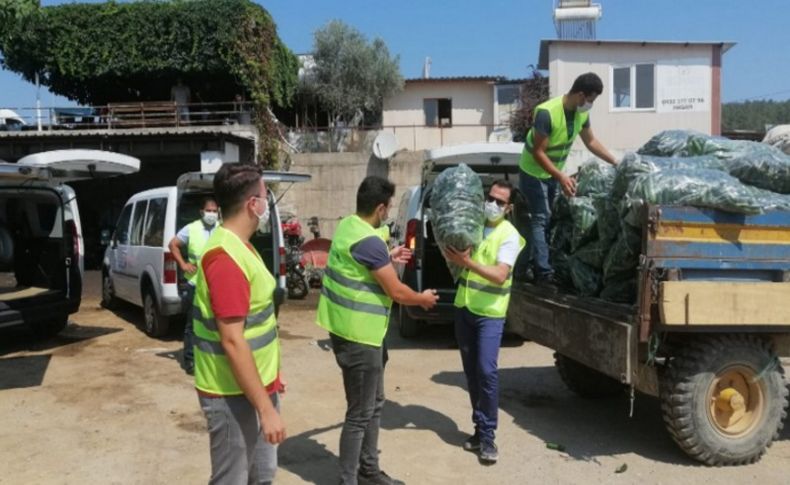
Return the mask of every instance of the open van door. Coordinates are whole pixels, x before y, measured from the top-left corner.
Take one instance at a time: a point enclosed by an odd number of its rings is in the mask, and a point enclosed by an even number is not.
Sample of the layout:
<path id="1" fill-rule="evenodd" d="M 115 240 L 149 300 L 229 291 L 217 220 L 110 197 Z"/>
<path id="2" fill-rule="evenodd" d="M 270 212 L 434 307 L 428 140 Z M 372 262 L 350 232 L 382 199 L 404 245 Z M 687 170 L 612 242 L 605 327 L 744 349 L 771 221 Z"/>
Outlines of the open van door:
<path id="1" fill-rule="evenodd" d="M 10 164 L 13 169 L 4 166 L 0 167 L 0 172 L 8 178 L 14 178 L 13 171 L 17 172 L 16 177 L 22 177 L 47 183 L 60 194 L 63 202 L 64 239 L 71 244 L 71 256 L 67 262 L 70 266 L 69 275 L 70 296 L 75 306 L 79 305 L 84 268 L 84 257 L 85 251 L 81 223 L 75 194 L 72 188 L 62 184 L 66 182 L 110 177 L 136 173 L 140 168 L 140 159 L 115 152 L 86 149 L 63 149 L 36 153 L 23 157 L 15 164 Z"/>
<path id="2" fill-rule="evenodd" d="M 51 181 L 64 182 L 129 174 L 139 171 L 140 165 L 140 159 L 118 153 L 100 150 L 80 149 L 65 149 L 36 153 L 23 157 L 18 161 L 17 165 L 30 168 Z"/>
<path id="3" fill-rule="evenodd" d="M 275 296 L 275 302 L 277 306 L 284 299 L 286 284 L 285 246 L 277 204 L 294 183 L 309 182 L 312 175 L 300 173 L 273 171 L 262 171 L 262 177 L 267 184 L 272 183 L 291 184 L 282 191 L 276 201 L 269 191 L 270 219 L 266 234 L 256 233 L 251 241 L 262 257 L 265 263 L 277 280 L 278 289 Z M 177 180 L 178 200 L 178 229 L 188 220 L 197 214 L 197 205 L 202 197 L 213 193 L 213 182 L 215 173 L 189 172 L 181 175 Z"/>

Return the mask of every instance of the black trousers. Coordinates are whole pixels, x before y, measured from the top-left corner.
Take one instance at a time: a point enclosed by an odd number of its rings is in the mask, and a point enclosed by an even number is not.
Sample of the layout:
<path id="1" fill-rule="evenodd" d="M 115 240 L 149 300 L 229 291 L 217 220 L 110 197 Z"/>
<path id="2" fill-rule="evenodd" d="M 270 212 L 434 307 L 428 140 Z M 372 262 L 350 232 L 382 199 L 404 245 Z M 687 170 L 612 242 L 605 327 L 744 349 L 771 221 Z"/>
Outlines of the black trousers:
<path id="1" fill-rule="evenodd" d="M 385 345 L 378 347 L 349 341 L 331 333 L 330 335 L 336 360 L 342 371 L 347 405 L 347 409 L 340 439 L 340 462 L 342 483 L 356 485 L 358 470 L 366 474 L 374 474 L 379 471 L 378 450 L 378 440 L 381 411 L 385 400 L 383 382 L 384 368 L 388 357 Z"/>

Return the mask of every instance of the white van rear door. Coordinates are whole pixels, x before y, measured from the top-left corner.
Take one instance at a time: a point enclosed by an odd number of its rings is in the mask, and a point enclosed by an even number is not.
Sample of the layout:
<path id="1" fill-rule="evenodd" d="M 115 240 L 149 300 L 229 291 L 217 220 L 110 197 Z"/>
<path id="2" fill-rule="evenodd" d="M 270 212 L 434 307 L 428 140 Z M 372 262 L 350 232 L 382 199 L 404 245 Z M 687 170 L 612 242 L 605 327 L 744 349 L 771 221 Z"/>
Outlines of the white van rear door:
<path id="1" fill-rule="evenodd" d="M 136 173 L 140 168 L 140 160 L 134 157 L 108 151 L 84 149 L 65 149 L 36 153 L 23 157 L 18 161 L 17 165 L 39 171 L 39 175 L 53 181 L 64 182 Z"/>
<path id="2" fill-rule="evenodd" d="M 5 181 L 11 181 L 22 182 L 30 180 L 41 180 L 47 178 L 46 174 L 42 174 L 40 169 L 27 166 L 21 166 L 16 164 L 0 161 L 0 180 Z"/>

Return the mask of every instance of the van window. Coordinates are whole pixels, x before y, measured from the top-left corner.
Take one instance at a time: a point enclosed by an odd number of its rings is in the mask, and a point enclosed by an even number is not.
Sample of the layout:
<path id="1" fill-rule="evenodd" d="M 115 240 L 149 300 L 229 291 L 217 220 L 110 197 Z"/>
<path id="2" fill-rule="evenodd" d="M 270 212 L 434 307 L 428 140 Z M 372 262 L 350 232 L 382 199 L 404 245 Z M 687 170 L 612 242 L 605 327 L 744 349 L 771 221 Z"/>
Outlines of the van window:
<path id="1" fill-rule="evenodd" d="M 129 224 L 133 205 L 129 204 L 124 207 L 124 208 L 119 217 L 115 232 L 115 240 L 117 244 L 125 245 L 129 245 Z"/>
<path id="2" fill-rule="evenodd" d="M 138 201 L 135 205 L 135 209 L 133 215 L 133 219 L 131 231 L 131 239 L 130 244 L 134 246 L 141 245 L 142 243 L 143 228 L 148 202 L 147 200 L 143 201 Z"/>
<path id="3" fill-rule="evenodd" d="M 167 207 L 167 198 L 156 198 L 149 201 L 148 212 L 146 220 L 144 235 L 144 245 L 151 247 L 160 247 L 163 245 L 164 231 Z"/>

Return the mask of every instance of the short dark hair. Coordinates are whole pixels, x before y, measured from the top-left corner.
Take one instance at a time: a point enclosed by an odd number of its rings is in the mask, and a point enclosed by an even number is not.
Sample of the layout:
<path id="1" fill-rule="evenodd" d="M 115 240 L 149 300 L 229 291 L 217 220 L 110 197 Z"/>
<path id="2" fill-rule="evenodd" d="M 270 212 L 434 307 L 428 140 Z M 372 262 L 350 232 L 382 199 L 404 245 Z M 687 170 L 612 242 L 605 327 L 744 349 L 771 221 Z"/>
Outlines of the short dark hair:
<path id="1" fill-rule="evenodd" d="M 376 208 L 381 204 L 388 204 L 395 192 L 395 185 L 387 179 L 377 176 L 368 176 L 362 182 L 358 188 L 356 202 L 356 210 L 358 214 L 366 216 L 372 214 Z"/>
<path id="2" fill-rule="evenodd" d="M 492 187 L 495 186 L 507 189 L 509 192 L 508 203 L 511 203 L 513 198 L 514 186 L 510 181 L 503 179 L 497 179 L 492 183 Z"/>
<path id="3" fill-rule="evenodd" d="M 218 205 L 216 199 L 212 196 L 207 196 L 202 199 L 201 208 L 201 209 L 205 209 L 205 208 L 208 203 L 213 203 Z"/>
<path id="4" fill-rule="evenodd" d="M 577 76 L 569 92 L 571 94 L 582 92 L 585 96 L 600 95 L 603 91 L 603 84 L 601 79 L 597 74 L 590 72 Z"/>
<path id="5" fill-rule="evenodd" d="M 236 213 L 239 209 L 242 203 L 252 196 L 257 194 L 262 172 L 260 168 L 254 165 L 238 163 L 227 163 L 222 165 L 215 175 L 213 184 L 215 196 L 219 206 L 226 218 Z"/>

